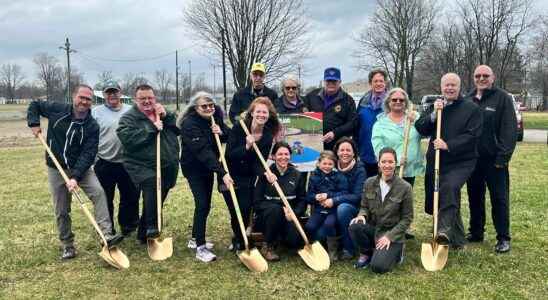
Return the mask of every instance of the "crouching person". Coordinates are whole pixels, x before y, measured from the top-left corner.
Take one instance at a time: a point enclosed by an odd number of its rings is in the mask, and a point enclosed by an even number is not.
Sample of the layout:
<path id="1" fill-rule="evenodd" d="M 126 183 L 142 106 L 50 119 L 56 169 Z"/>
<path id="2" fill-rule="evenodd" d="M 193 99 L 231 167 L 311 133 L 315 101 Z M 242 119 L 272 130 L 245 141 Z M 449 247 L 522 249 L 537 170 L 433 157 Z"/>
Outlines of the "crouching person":
<path id="1" fill-rule="evenodd" d="M 46 153 L 46 163 L 48 167 L 48 178 L 49 186 L 52 196 L 55 215 L 60 240 L 63 245 L 61 259 L 68 259 L 73 258 L 77 255 L 74 245 L 74 235 L 71 229 L 71 192 L 80 187 L 94 204 L 95 218 L 107 241 L 109 247 L 116 245 L 122 240 L 122 236 L 114 235 L 108 210 L 106 196 L 92 168 L 91 168 L 98 150 L 99 134 L 99 127 L 97 123 L 91 116 L 90 110 L 92 102 L 93 92 L 92 88 L 86 85 L 78 85 L 73 94 L 73 104 L 69 104 L 50 101 L 34 101 L 29 105 L 27 117 L 28 125 L 36 137 L 41 133 L 40 122 L 40 116 L 48 118 L 47 143 L 69 178 L 69 183 L 65 182 L 51 158 Z"/>
<path id="2" fill-rule="evenodd" d="M 136 87 L 133 107 L 121 117 L 117 131 L 118 136 L 124 148 L 123 157 L 123 164 L 135 185 L 142 194 L 143 200 L 143 209 L 139 224 L 137 238 L 142 244 L 146 244 L 146 239 L 156 239 L 160 234 L 157 221 L 156 170 L 156 137 L 160 134 L 161 146 L 161 177 L 162 205 L 170 189 L 175 186 L 178 173 L 178 161 L 179 145 L 177 139 L 180 130 L 176 127 L 176 115 L 166 111 L 162 105 L 156 102 L 154 92 L 151 86 L 144 84 Z"/>
<path id="3" fill-rule="evenodd" d="M 361 209 L 358 216 L 351 221 L 349 230 L 352 238 L 360 254 L 359 258 L 355 265 L 356 268 L 364 268 L 370 265 L 372 271 L 376 273 L 385 273 L 391 271 L 398 262 L 403 262 L 403 253 L 406 231 L 409 227 L 413 218 L 413 197 L 411 185 L 395 175 L 395 171 L 397 159 L 395 150 L 387 147 L 380 150 L 378 163 L 380 175 L 368 178 L 365 184 L 362 196 Z"/>

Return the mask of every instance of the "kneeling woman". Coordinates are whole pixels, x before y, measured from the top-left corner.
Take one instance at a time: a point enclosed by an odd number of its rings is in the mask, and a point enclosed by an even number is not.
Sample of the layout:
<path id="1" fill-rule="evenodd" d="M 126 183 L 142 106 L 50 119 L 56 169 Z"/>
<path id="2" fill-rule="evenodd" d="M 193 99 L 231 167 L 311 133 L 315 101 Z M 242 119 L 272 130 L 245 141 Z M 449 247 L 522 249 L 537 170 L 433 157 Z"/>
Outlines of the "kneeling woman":
<path id="1" fill-rule="evenodd" d="M 266 244 L 262 249 L 263 254 L 268 261 L 276 261 L 280 259 L 274 250 L 280 241 L 286 246 L 293 249 L 299 248 L 303 245 L 303 241 L 291 220 L 289 211 L 284 205 L 275 188 L 271 183 L 276 179 L 287 199 L 297 217 L 301 217 L 305 212 L 306 208 L 306 175 L 299 172 L 293 165 L 289 163 L 291 156 L 291 148 L 286 142 L 278 142 L 273 146 L 272 156 L 275 163 L 269 168 L 276 178 L 269 178 L 265 175 L 260 177 L 255 189 L 254 196 L 254 206 L 257 219 L 256 227 L 263 232 Z"/>
<path id="2" fill-rule="evenodd" d="M 192 231 L 192 238 L 189 242 L 189 248 L 196 248 L 196 258 L 204 262 L 214 261 L 216 257 L 206 246 L 205 234 L 207 217 L 210 211 L 214 176 L 215 172 L 225 185 L 233 183 L 230 175 L 225 172 L 219 160 L 219 152 L 213 134 L 218 134 L 222 142 L 228 138 L 229 128 L 224 124 L 221 110 L 215 103 L 212 96 L 205 92 L 198 92 L 192 99 L 187 109 L 177 124 L 181 130 L 181 150 L 180 163 L 182 172 L 187 179 L 194 198 L 195 206 Z M 215 121 L 215 126 L 211 122 L 212 117 Z"/>
<path id="3" fill-rule="evenodd" d="M 395 150 L 387 147 L 380 150 L 378 164 L 380 171 L 380 175 L 368 178 L 365 184 L 361 205 L 361 209 L 357 217 L 352 220 L 349 230 L 353 240 L 359 250 L 360 256 L 355 266 L 360 269 L 371 265 L 371 270 L 376 273 L 383 273 L 391 271 L 394 267 L 403 257 L 403 250 L 405 239 L 405 233 L 413 220 L 413 195 L 411 185 L 395 175 L 395 171 L 397 159 Z"/>

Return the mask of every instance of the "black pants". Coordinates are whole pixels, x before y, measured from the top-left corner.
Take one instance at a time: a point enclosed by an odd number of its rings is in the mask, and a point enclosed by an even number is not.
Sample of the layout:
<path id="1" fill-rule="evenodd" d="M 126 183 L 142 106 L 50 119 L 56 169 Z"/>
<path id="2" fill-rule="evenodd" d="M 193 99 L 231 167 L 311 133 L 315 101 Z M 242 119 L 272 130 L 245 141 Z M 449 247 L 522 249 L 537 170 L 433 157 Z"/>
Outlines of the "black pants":
<path id="1" fill-rule="evenodd" d="M 364 168 L 366 172 L 366 176 L 367 178 L 377 176 L 379 173 L 378 164 L 376 163 L 368 163 L 364 162 Z"/>
<path id="2" fill-rule="evenodd" d="M 118 222 L 123 234 L 128 233 L 133 231 L 137 228 L 139 220 L 139 193 L 136 187 L 131 180 L 122 163 L 115 163 L 100 159 L 95 163 L 94 170 L 101 185 L 106 195 L 108 209 L 114 232 L 114 220 L 113 216 L 114 210 L 114 202 L 113 204 L 116 186 L 118 187 L 120 198 L 118 213 Z"/>
<path id="3" fill-rule="evenodd" d="M 414 186 L 415 178 L 416 177 L 404 177 L 402 178 L 411 185 L 412 188 Z"/>
<path id="4" fill-rule="evenodd" d="M 379 250 L 375 249 L 375 227 L 369 224 L 358 223 L 350 225 L 349 230 L 351 236 L 360 254 L 370 255 L 372 254 L 370 265 L 372 271 L 376 273 L 385 273 L 391 271 L 395 266 L 399 260 L 403 250 L 403 243 L 393 242 L 390 245 L 388 249 Z"/>
<path id="5" fill-rule="evenodd" d="M 262 232 L 268 245 L 272 245 L 281 242 L 289 248 L 294 249 L 300 248 L 305 244 L 298 232 L 294 224 L 286 219 L 282 205 L 276 204 L 266 206 L 262 207 L 256 211 L 257 218 L 256 229 Z"/>
<path id="6" fill-rule="evenodd" d="M 157 208 L 156 177 L 152 177 L 137 185 L 142 194 L 143 198 L 143 205 L 142 214 L 140 219 L 137 238 L 145 241 L 146 235 L 146 231 L 151 230 L 158 229 Z M 166 186 L 163 185 L 165 184 L 162 180 L 161 202 L 163 207 L 164 202 L 168 194 L 169 190 Z M 162 219 L 164 219 L 164 215 L 162 215 Z M 164 171 L 162 169 L 162 174 Z"/>
<path id="7" fill-rule="evenodd" d="M 467 190 L 469 197 L 470 221 L 470 233 L 476 237 L 483 237 L 485 228 L 485 199 L 486 187 L 488 188 L 492 206 L 491 213 L 493 221 L 497 233 L 496 240 L 511 240 L 510 236 L 509 187 L 509 176 L 508 167 L 496 168 L 494 158 L 487 158 L 483 157 L 478 160 L 474 170 L 470 178 L 467 182 Z"/>
<path id="8" fill-rule="evenodd" d="M 214 178 L 213 173 L 209 173 L 202 176 L 190 175 L 185 174 L 194 198 L 195 205 L 193 221 L 192 237 L 196 239 L 197 247 L 206 244 L 205 236 L 207 218 L 211 208 L 212 191 Z"/>
<path id="9" fill-rule="evenodd" d="M 238 203 L 245 228 L 249 225 L 250 217 L 252 209 L 253 186 L 241 186 L 235 189 Z M 240 228 L 235 209 L 229 191 L 223 191 L 222 193 L 230 214 L 230 220 L 234 238 L 233 243 L 236 243 L 243 247 L 243 237 Z"/>
<path id="10" fill-rule="evenodd" d="M 438 232 L 446 233 L 450 240 L 451 245 L 458 247 L 463 246 L 465 242 L 464 227 L 462 221 L 460 209 L 461 205 L 461 189 L 470 176 L 475 166 L 476 161 L 475 159 L 440 167 L 439 190 L 438 227 Z M 425 212 L 429 214 L 433 213 L 434 174 L 433 163 L 428 162 L 425 175 Z"/>

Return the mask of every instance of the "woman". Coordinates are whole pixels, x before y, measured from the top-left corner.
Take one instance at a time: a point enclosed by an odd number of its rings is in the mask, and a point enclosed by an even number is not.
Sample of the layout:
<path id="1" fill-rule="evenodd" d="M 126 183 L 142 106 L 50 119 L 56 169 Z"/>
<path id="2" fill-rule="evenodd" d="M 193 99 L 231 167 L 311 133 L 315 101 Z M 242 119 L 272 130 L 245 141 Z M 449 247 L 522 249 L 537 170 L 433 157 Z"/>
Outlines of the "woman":
<path id="1" fill-rule="evenodd" d="M 371 264 L 371 270 L 376 273 L 385 273 L 391 271 L 397 263 L 402 261 L 405 238 L 405 232 L 409 227 L 413 218 L 413 195 L 411 185 L 395 175 L 397 159 L 395 150 L 387 147 L 380 150 L 378 164 L 380 175 L 368 178 L 365 184 L 360 211 L 357 217 L 350 222 L 350 234 L 359 251 L 360 255 L 355 267 L 364 268 Z"/>
<path id="2" fill-rule="evenodd" d="M 297 79 L 294 75 L 288 75 L 281 81 L 282 95 L 274 101 L 274 105 L 278 114 L 289 114 L 302 113 L 304 109 L 304 103 L 303 99 L 299 95 L 300 85 Z"/>
<path id="3" fill-rule="evenodd" d="M 416 176 L 423 174 L 425 169 L 423 156 L 420 146 L 421 137 L 415 128 L 414 123 L 416 118 L 418 118 L 418 113 L 414 112 L 407 115 L 407 117 L 411 123 L 409 134 L 407 153 L 406 158 L 403 158 L 403 144 L 406 119 L 405 111 L 409 104 L 409 99 L 407 94 L 402 88 L 395 88 L 390 90 L 384 101 L 384 112 L 379 115 L 373 127 L 372 138 L 372 143 L 375 153 L 379 153 L 382 148 L 389 147 L 396 150 L 400 168 L 405 166 L 403 178 L 413 186 Z"/>
<path id="4" fill-rule="evenodd" d="M 303 243 L 302 239 L 291 220 L 289 212 L 284 205 L 276 190 L 272 184 L 273 180 L 265 175 L 260 177 L 254 192 L 254 208 L 257 217 L 255 227 L 264 233 L 265 243 L 262 250 L 265 259 L 269 261 L 278 261 L 279 257 L 275 250 L 280 241 L 288 247 L 293 249 L 300 248 Z M 301 217 L 305 213 L 306 207 L 305 197 L 306 195 L 306 174 L 301 174 L 290 162 L 292 150 L 286 142 L 277 142 L 274 146 L 272 152 L 272 157 L 275 163 L 271 165 L 270 170 L 275 176 L 278 183 L 297 217 Z"/>
<path id="5" fill-rule="evenodd" d="M 230 130 L 224 123 L 221 109 L 215 103 L 212 96 L 205 92 L 198 92 L 191 100 L 187 109 L 178 122 L 178 126 L 181 130 L 181 152 L 180 161 L 181 171 L 187 179 L 195 201 L 195 206 L 193 222 L 192 237 L 188 244 L 190 248 L 196 249 L 196 258 L 204 262 L 209 262 L 216 259 L 215 254 L 206 247 L 212 248 L 212 244 L 206 245 L 205 235 L 207 218 L 211 207 L 212 190 L 215 172 L 225 185 L 233 183 L 230 175 L 226 173 L 219 161 L 219 152 L 215 141 L 214 134 L 218 134 L 222 142 L 226 140 Z M 215 126 L 211 122 L 211 118 L 215 118 Z"/>
<path id="6" fill-rule="evenodd" d="M 264 170 L 262 165 L 253 148 L 255 142 L 264 158 L 268 157 L 269 152 L 275 136 L 277 136 L 280 130 L 280 123 L 272 103 L 267 97 L 257 97 L 250 105 L 244 117 L 244 123 L 252 135 L 247 135 L 239 123 L 234 124 L 228 139 L 225 153 L 230 173 L 233 177 L 238 201 L 245 227 L 248 226 L 251 210 L 254 186 L 258 176 L 264 174 Z M 234 236 L 232 243 L 234 250 L 244 250 L 243 240 L 238 222 L 229 191 L 225 188 L 227 187 L 222 185 L 220 187 L 231 216 L 231 224 Z"/>

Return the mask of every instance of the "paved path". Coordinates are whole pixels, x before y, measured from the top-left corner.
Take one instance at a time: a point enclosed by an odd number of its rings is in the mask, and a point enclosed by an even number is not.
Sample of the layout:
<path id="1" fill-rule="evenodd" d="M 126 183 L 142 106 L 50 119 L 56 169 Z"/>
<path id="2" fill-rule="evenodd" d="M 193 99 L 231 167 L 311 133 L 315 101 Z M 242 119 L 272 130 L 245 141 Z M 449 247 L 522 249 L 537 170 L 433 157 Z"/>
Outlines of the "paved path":
<path id="1" fill-rule="evenodd" d="M 525 129 L 524 132 L 524 136 L 523 140 L 524 142 L 543 143 L 547 143 L 548 145 L 548 130 L 540 129 Z"/>

